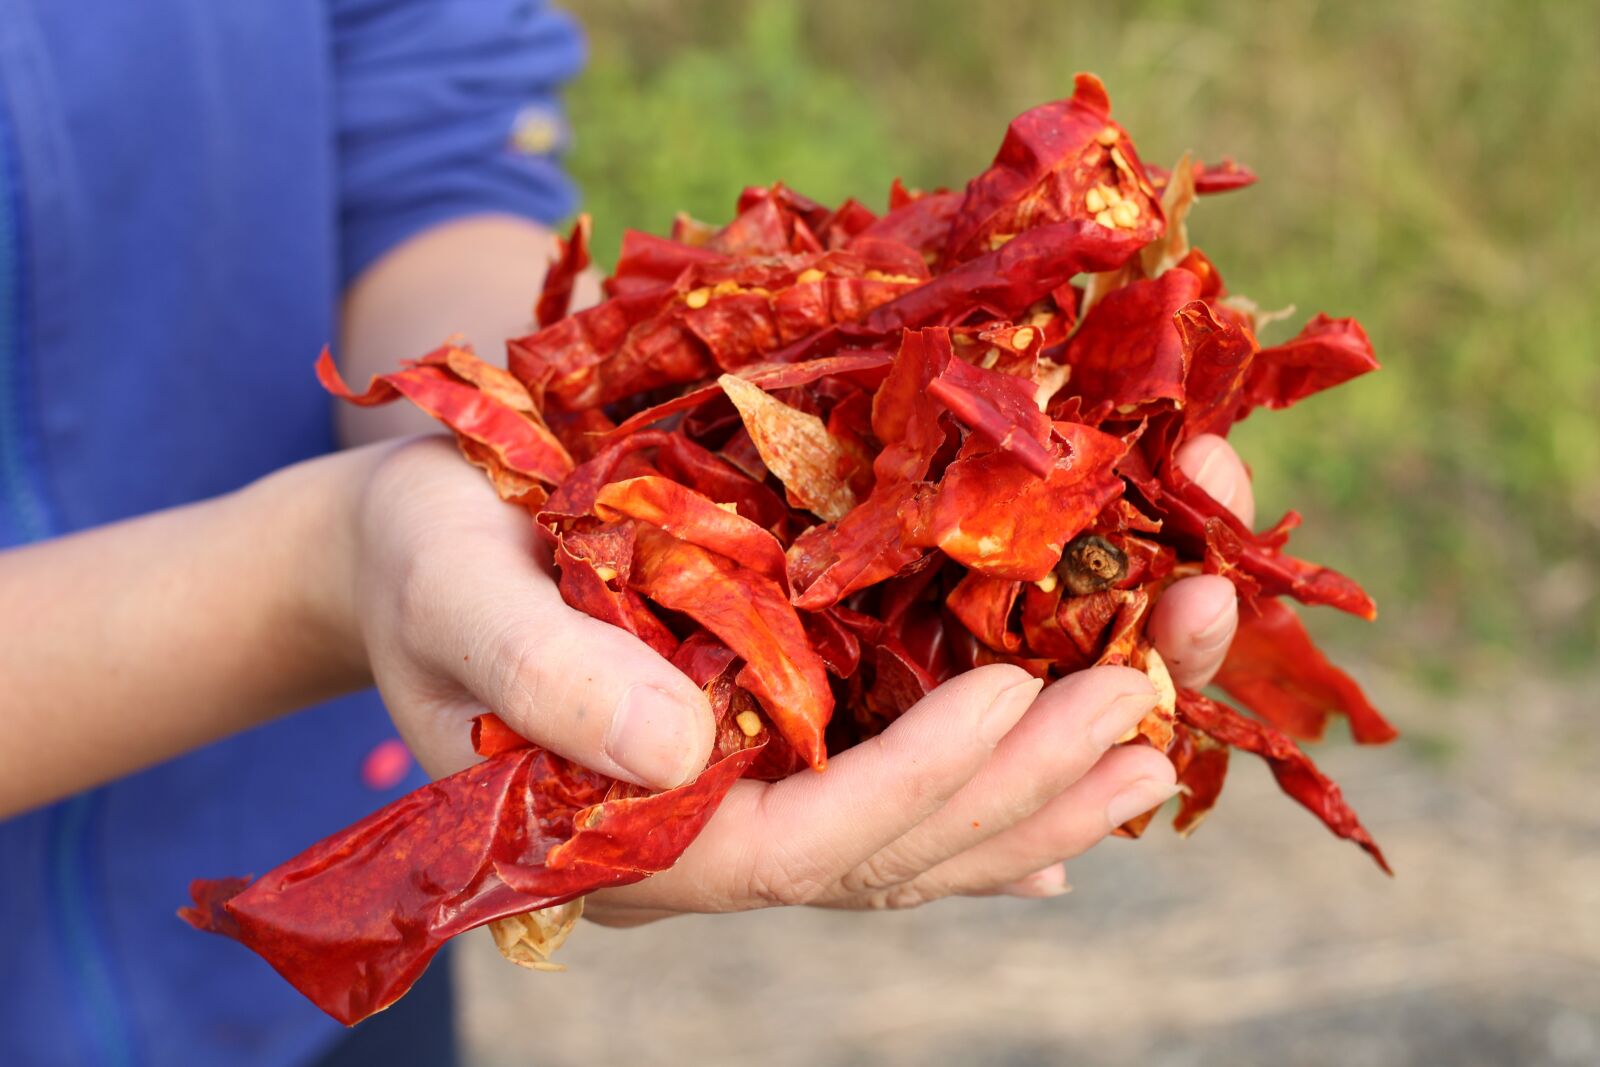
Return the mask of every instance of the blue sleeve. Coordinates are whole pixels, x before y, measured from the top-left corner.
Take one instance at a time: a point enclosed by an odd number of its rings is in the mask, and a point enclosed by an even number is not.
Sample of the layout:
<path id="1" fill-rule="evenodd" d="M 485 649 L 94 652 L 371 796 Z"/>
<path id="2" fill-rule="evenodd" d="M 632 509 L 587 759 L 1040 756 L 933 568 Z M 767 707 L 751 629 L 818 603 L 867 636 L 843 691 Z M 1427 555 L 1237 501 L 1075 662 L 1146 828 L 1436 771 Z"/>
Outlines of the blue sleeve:
<path id="1" fill-rule="evenodd" d="M 574 19 L 541 0 L 331 0 L 336 87 L 341 281 L 345 285 L 387 250 L 429 226 L 461 215 L 499 211 L 553 223 L 574 211 L 577 192 L 557 160 L 568 139 L 557 90 L 584 65 L 584 39 Z"/>

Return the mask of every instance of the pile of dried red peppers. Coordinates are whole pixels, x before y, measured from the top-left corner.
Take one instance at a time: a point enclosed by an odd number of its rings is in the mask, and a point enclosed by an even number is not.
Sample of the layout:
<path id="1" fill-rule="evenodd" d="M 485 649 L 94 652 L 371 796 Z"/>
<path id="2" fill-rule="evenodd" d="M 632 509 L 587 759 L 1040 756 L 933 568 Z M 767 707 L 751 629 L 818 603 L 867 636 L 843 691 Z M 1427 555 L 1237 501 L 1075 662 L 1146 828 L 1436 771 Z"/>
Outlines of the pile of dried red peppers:
<path id="1" fill-rule="evenodd" d="M 1188 832 L 1215 803 L 1234 747 L 1266 759 L 1283 790 L 1384 865 L 1381 854 L 1339 793 L 1294 743 L 1320 737 L 1330 712 L 1347 715 L 1357 742 L 1385 742 L 1395 734 L 1351 680 L 1321 656 L 1282 597 L 1373 617 L 1373 602 L 1347 577 L 1283 553 L 1296 514 L 1256 534 L 1179 471 L 1173 452 L 1195 434 L 1222 434 L 1256 407 L 1281 408 L 1378 366 L 1358 324 L 1317 315 L 1292 341 L 1261 349 L 1256 307 L 1227 293 L 1217 269 L 1188 239 L 1185 220 L 1196 197 L 1250 185 L 1249 170 L 1182 162 L 1170 173 L 1142 164 L 1097 79 L 1082 75 L 1071 99 L 1034 108 L 1013 121 L 993 165 L 959 193 L 892 190 L 883 216 L 852 200 L 830 210 L 781 185 L 745 190 L 732 223 L 716 229 L 680 216 L 669 239 L 630 231 L 599 306 L 569 311 L 574 277 L 589 264 L 586 221 L 563 246 L 536 307 L 539 332 L 509 342 L 509 372 L 447 345 L 352 395 L 325 354 L 317 371 L 331 392 L 360 405 L 408 399 L 452 428 L 466 457 L 549 535 L 567 602 L 635 634 L 705 687 L 719 722 L 717 753 L 695 782 L 658 795 L 604 777 L 521 740 L 490 715 L 473 726 L 482 763 L 411 794 L 254 881 L 196 882 L 189 921 L 246 943 L 333 1017 L 351 1024 L 400 998 L 448 937 L 491 922 L 506 954 L 537 966 L 569 927 L 582 893 L 637 881 L 674 863 L 739 776 L 773 779 L 804 770 L 883 728 L 940 681 L 980 664 L 1008 661 L 1046 678 L 1109 662 L 1146 670 L 1164 697 L 1132 739 L 1167 752 L 1184 787 L 1175 826 Z M 1217 683 L 1254 716 L 1173 685 L 1144 632 L 1152 603 L 1171 580 L 1201 571 L 1229 577 L 1241 597 L 1242 627 Z"/>

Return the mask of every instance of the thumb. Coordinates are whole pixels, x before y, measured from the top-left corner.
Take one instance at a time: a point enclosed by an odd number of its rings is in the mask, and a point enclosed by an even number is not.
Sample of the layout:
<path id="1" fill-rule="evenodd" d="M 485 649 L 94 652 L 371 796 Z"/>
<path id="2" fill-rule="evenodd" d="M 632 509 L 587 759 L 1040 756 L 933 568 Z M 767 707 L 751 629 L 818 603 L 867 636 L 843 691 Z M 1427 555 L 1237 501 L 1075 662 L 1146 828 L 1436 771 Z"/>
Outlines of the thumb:
<path id="1" fill-rule="evenodd" d="M 683 784 L 701 771 L 710 759 L 715 730 L 709 703 L 697 685 L 633 634 L 566 606 L 547 574 L 536 572 L 530 588 L 517 583 L 516 596 L 479 602 L 492 617 L 472 629 L 495 635 L 480 653 L 458 663 L 462 683 L 519 735 L 601 773 L 647 787 L 666 789 Z"/>
<path id="2" fill-rule="evenodd" d="M 710 760 L 715 726 L 707 699 L 694 683 L 635 636 L 622 629 L 578 612 L 559 601 L 527 623 L 511 627 L 487 660 L 478 684 L 469 686 L 517 733 L 589 768 L 637 784 L 660 789 L 677 787 L 698 774 Z"/>
<path id="3" fill-rule="evenodd" d="M 563 601 L 553 576 L 548 548 L 540 543 L 527 511 L 502 503 L 484 478 L 444 439 L 425 439 L 397 448 L 366 492 L 357 585 L 358 611 L 375 679 L 402 733 L 429 773 L 450 772 L 474 762 L 462 719 L 487 707 L 522 737 L 592 769 L 649 788 L 674 788 L 698 773 L 708 761 L 716 731 L 707 699 L 693 682 L 633 634 L 574 610 Z"/>

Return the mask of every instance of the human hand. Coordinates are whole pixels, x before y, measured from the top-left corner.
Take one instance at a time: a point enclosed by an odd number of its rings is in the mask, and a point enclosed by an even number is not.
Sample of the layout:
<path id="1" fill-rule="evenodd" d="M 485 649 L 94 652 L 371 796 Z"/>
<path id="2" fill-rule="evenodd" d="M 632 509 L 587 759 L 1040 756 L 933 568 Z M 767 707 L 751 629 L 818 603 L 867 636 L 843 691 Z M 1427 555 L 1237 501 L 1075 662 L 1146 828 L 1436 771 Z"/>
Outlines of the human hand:
<path id="1" fill-rule="evenodd" d="M 1065 884 L 1059 864 L 1173 793 L 1173 771 L 1162 755 L 1145 746 L 1112 747 L 1154 705 L 1155 693 L 1142 673 L 1112 666 L 1080 672 L 1040 693 L 1038 683 L 1013 667 L 992 666 L 957 677 L 929 695 L 881 737 L 833 758 L 825 775 L 802 774 L 776 784 L 741 782 L 679 865 L 638 885 L 594 895 L 589 913 L 604 923 L 629 924 L 683 911 L 724 911 L 791 902 L 856 907 L 902 906 L 956 893 L 1054 894 Z M 632 635 L 574 610 L 561 600 L 545 552 L 524 512 L 505 506 L 443 439 L 421 439 L 398 446 L 375 473 L 361 508 L 361 560 L 355 582 L 357 613 L 373 674 L 403 735 L 430 774 L 444 775 L 472 763 L 466 721 L 489 707 L 526 738 L 609 775 L 660 788 L 682 783 L 704 766 L 713 744 L 710 710 L 698 687 Z M 1219 666 L 1238 620 L 1231 584 L 1202 575 L 1173 584 L 1152 614 L 1151 634 L 1179 685 L 1202 685 Z M 1244 467 L 1224 441 L 1202 438 L 1182 449 L 1178 459 L 1190 476 L 1247 519 L 1254 508 Z"/>
<path id="2" fill-rule="evenodd" d="M 1173 768 L 1163 755 L 1148 746 L 1113 747 L 1154 706 L 1157 696 L 1143 673 L 1122 667 L 1100 667 L 1076 673 L 1040 692 L 1040 682 L 1014 667 L 993 664 L 959 676 L 937 688 L 878 737 L 832 758 L 825 774 L 800 774 L 776 783 L 740 782 L 674 868 L 638 884 L 592 894 L 585 913 L 602 924 L 627 926 L 685 912 L 714 912 L 799 904 L 852 908 L 907 907 L 951 895 L 1053 896 L 1066 889 L 1062 860 L 1082 853 L 1124 822 L 1159 804 L 1175 792 Z M 1224 577 L 1198 576 L 1173 583 L 1159 602 L 1150 621 L 1152 638 L 1179 686 L 1202 687 L 1220 667 L 1238 623 L 1234 587 Z M 1185 444 L 1177 459 L 1187 474 L 1249 524 L 1255 505 L 1247 472 L 1227 442 L 1209 435 Z"/>
<path id="3" fill-rule="evenodd" d="M 475 762 L 468 721 L 489 708 L 526 739 L 612 777 L 660 789 L 681 785 L 705 767 L 713 744 L 714 725 L 708 701 L 696 685 L 632 634 L 573 609 L 560 598 L 549 553 L 526 512 L 506 505 L 445 438 L 429 436 L 398 444 L 380 464 L 368 485 L 360 508 L 354 613 L 371 671 L 396 725 L 425 770 L 439 778 Z"/>

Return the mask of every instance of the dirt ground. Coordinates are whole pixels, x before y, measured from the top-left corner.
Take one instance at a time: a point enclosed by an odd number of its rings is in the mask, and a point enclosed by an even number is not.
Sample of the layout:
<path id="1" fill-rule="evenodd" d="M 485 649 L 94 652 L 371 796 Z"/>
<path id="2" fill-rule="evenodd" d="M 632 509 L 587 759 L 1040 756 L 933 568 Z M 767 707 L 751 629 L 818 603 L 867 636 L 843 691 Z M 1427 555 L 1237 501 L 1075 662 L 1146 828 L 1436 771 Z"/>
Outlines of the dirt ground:
<path id="1" fill-rule="evenodd" d="M 478 1067 L 587 1067 L 611 1063 L 836 1067 L 859 1065 L 1312 1065 L 1600 1065 L 1600 810 L 1591 791 L 1600 738 L 1600 683 L 1491 685 L 1448 701 L 1369 674 L 1363 679 L 1411 740 L 1381 751 L 1327 744 L 1319 756 L 1383 845 L 1399 876 L 1389 881 L 1358 850 L 1323 834 L 1306 813 L 1280 796 L 1262 767 L 1241 756 L 1213 820 L 1186 842 L 1158 826 L 1142 842 L 1111 841 L 1068 867 L 1075 892 L 1054 901 L 954 900 L 903 913 L 860 915 L 805 910 L 680 919 L 628 932 L 581 926 L 565 950 L 566 974 L 527 974 L 499 961 L 486 936 L 474 935 L 458 956 L 471 1061 Z"/>

